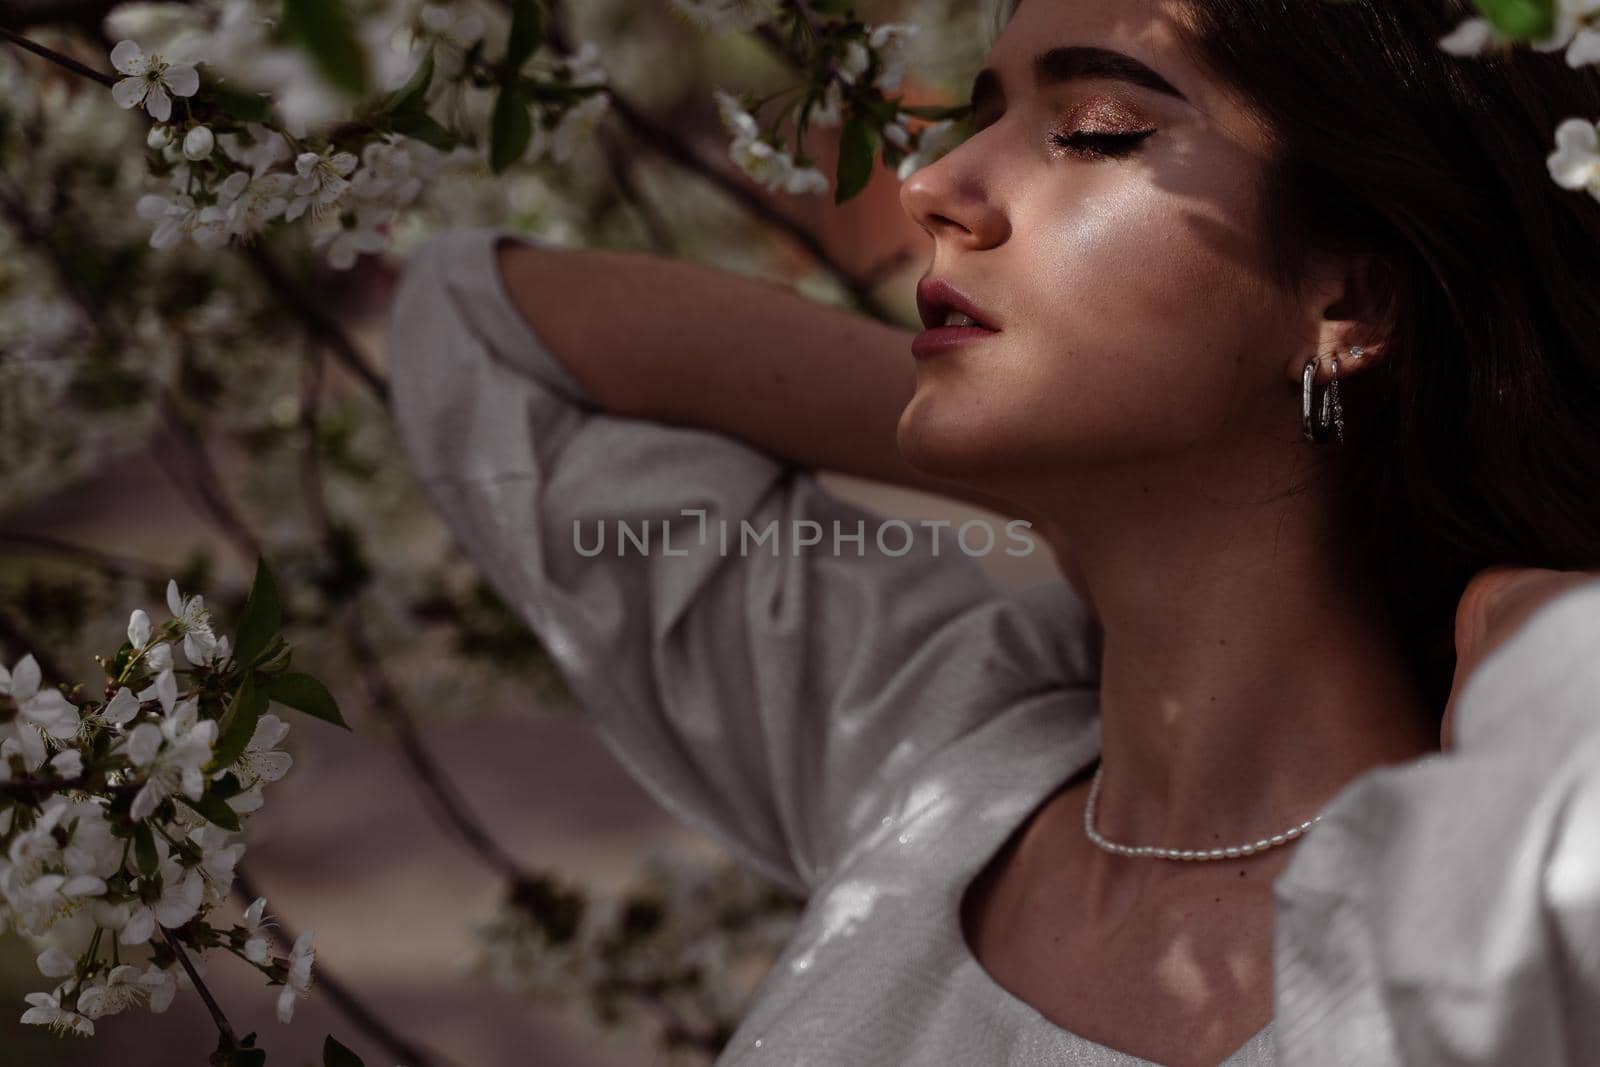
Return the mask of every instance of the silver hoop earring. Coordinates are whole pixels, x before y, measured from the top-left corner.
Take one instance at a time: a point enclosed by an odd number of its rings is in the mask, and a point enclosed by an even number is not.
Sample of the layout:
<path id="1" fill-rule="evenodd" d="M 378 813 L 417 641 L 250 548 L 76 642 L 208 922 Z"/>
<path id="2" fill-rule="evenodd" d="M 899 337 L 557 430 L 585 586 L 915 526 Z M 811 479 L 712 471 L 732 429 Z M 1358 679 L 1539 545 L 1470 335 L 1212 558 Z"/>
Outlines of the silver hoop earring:
<path id="1" fill-rule="evenodd" d="M 1319 444 L 1327 440 L 1331 426 L 1341 446 L 1345 443 L 1343 416 L 1338 384 L 1338 361 L 1336 353 L 1331 363 L 1331 381 L 1323 393 L 1319 404 L 1313 403 L 1316 361 L 1314 357 L 1305 364 L 1302 381 L 1302 434 L 1307 441 Z M 1352 359 L 1360 358 L 1364 351 L 1361 347 L 1352 347 L 1349 351 Z"/>

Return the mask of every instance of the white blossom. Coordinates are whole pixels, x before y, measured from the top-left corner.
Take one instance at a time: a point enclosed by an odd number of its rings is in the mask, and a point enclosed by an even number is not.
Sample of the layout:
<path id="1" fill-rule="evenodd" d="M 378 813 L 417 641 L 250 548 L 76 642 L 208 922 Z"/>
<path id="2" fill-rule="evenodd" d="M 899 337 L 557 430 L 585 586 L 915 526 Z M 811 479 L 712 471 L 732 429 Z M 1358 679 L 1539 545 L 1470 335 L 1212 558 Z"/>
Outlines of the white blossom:
<path id="1" fill-rule="evenodd" d="M 466 53 L 485 35 L 485 24 L 481 14 L 460 3 L 424 3 L 416 14 L 422 40 L 432 44 L 436 74 L 446 79 L 454 79 L 463 71 Z"/>
<path id="2" fill-rule="evenodd" d="M 315 955 L 312 945 L 313 931 L 307 930 L 297 938 L 288 957 L 288 972 L 285 984 L 278 996 L 276 1006 L 277 1016 L 280 1022 L 287 1024 L 292 1020 L 296 999 L 303 999 L 309 995 L 312 983 L 312 971 Z"/>
<path id="3" fill-rule="evenodd" d="M 798 166 L 792 156 L 760 138 L 757 122 L 731 94 L 719 89 L 714 93 L 723 126 L 734 136 L 729 149 L 730 157 L 742 171 L 771 191 L 783 190 L 792 194 L 802 194 L 822 192 L 829 188 L 827 178 L 815 168 Z"/>
<path id="4" fill-rule="evenodd" d="M 1528 44 L 1534 51 L 1549 52 L 1566 49 L 1566 61 L 1572 68 L 1600 61 L 1600 33 L 1588 27 L 1588 22 L 1600 9 L 1600 0 L 1557 0 L 1553 11 L 1554 23 L 1549 34 Z M 1519 42 L 1501 33 L 1487 18 L 1473 17 L 1465 20 L 1437 42 L 1438 47 L 1449 53 L 1463 57 L 1508 51 Z"/>
<path id="5" fill-rule="evenodd" d="M 161 968 L 152 963 L 148 965 L 140 981 L 149 991 L 148 1009 L 153 1013 L 162 1013 L 169 1007 L 175 996 L 177 986 L 176 963 L 173 968 Z"/>
<path id="6" fill-rule="evenodd" d="M 246 938 L 242 951 L 246 959 L 258 964 L 265 964 L 270 957 L 270 943 L 264 931 L 273 924 L 265 919 L 265 897 L 257 897 L 246 910 L 244 916 L 244 926 Z"/>
<path id="7" fill-rule="evenodd" d="M 72 974 L 76 968 L 76 962 L 72 956 L 59 947 L 53 946 L 40 953 L 36 960 L 36 965 L 41 974 L 46 977 L 61 978 Z"/>
<path id="8" fill-rule="evenodd" d="M 194 125 L 185 136 L 182 148 L 183 154 L 189 161 L 199 161 L 208 158 L 214 149 L 215 145 L 215 138 L 211 130 L 204 125 Z"/>
<path id="9" fill-rule="evenodd" d="M 830 80 L 820 99 L 813 106 L 808 116 L 808 122 L 813 125 L 824 127 L 837 126 L 842 119 L 842 91 L 839 80 Z"/>
<path id="10" fill-rule="evenodd" d="M 151 248 L 166 249 L 174 247 L 186 237 L 192 239 L 197 246 L 209 249 L 219 248 L 226 244 L 227 236 L 220 224 L 222 219 L 212 206 L 198 204 L 188 194 L 179 194 L 169 198 L 156 194 L 146 194 L 139 199 L 135 206 L 137 217 L 157 223 L 150 239 Z"/>
<path id="11" fill-rule="evenodd" d="M 160 894 L 152 903 L 141 899 L 132 905 L 129 918 L 121 929 L 118 939 L 124 945 L 138 945 L 147 943 L 155 933 L 158 926 L 169 929 L 180 927 L 195 917 L 202 905 L 204 885 L 199 869 L 183 867 L 172 855 L 164 840 L 158 836 L 155 840 L 158 856 L 158 872 L 161 882 Z"/>
<path id="12" fill-rule="evenodd" d="M 236 764 L 245 774 L 249 783 L 260 782 L 272 783 L 280 780 L 293 765 L 292 755 L 277 749 L 290 729 L 289 723 L 274 714 L 266 713 L 260 717 L 250 740 L 241 754 Z"/>
<path id="13" fill-rule="evenodd" d="M 286 214 L 294 182 L 292 177 L 283 173 L 265 173 L 254 177 L 243 171 L 236 171 L 220 184 L 217 194 L 217 205 L 222 210 L 225 230 L 232 236 L 248 241 L 261 232 L 270 221 Z M 225 636 L 217 639 L 212 656 L 205 661 L 209 663 L 225 658 Z"/>
<path id="14" fill-rule="evenodd" d="M 147 613 L 142 609 L 135 609 L 130 615 L 127 631 L 128 640 L 135 650 L 142 649 L 149 641 L 151 633 L 151 622 Z"/>
<path id="15" fill-rule="evenodd" d="M 339 270 L 349 270 L 360 255 L 377 253 L 386 249 L 390 242 L 385 230 L 397 213 L 391 208 L 377 204 L 361 204 L 345 216 L 332 217 L 330 221 L 318 224 L 313 231 L 312 245 L 325 251 L 329 265 Z"/>
<path id="16" fill-rule="evenodd" d="M 82 754 L 76 749 L 64 749 L 49 760 L 48 766 L 59 777 L 65 779 L 71 779 L 79 777 L 83 772 Z"/>
<path id="17" fill-rule="evenodd" d="M 923 127 L 917 135 L 915 148 L 903 159 L 898 169 L 898 180 L 905 181 L 912 174 L 952 150 L 960 142 L 960 129 L 953 120 L 942 120 Z"/>
<path id="18" fill-rule="evenodd" d="M 159 979 L 152 981 L 145 972 L 135 966 L 123 964 L 113 967 L 103 981 L 89 983 L 79 995 L 79 1011 L 90 1020 L 116 1014 L 147 1003 L 155 986 L 159 984 Z"/>
<path id="19" fill-rule="evenodd" d="M 854 85 L 856 81 L 870 66 L 871 54 L 865 44 L 859 40 L 853 39 L 847 43 L 845 52 L 838 66 L 838 75 L 847 84 Z"/>
<path id="20" fill-rule="evenodd" d="M 566 110 L 553 131 L 545 131 L 540 126 L 540 134 L 548 136 L 549 152 L 557 162 L 569 162 L 575 155 L 579 145 L 589 140 L 600 118 L 607 112 L 609 105 L 609 95 L 596 92 Z"/>
<path id="21" fill-rule="evenodd" d="M 100 716 L 106 721 L 115 725 L 125 725 L 139 712 L 139 701 L 128 687 L 121 685 L 111 700 L 107 702 L 100 712 Z"/>
<path id="22" fill-rule="evenodd" d="M 211 904 L 220 904 L 231 890 L 235 876 L 235 869 L 246 848 L 244 842 L 232 840 L 235 835 L 229 831 L 208 822 L 189 832 L 188 839 L 202 852 L 198 869 L 202 876 L 206 901 Z"/>
<path id="23" fill-rule="evenodd" d="M 358 161 L 356 156 L 346 151 L 336 151 L 330 146 L 320 153 L 304 152 L 296 157 L 295 164 L 297 179 L 294 190 L 295 194 L 286 211 L 285 218 L 291 222 L 311 210 L 314 217 L 321 214 L 341 199 L 350 186 L 349 176 L 356 168 Z"/>
<path id="24" fill-rule="evenodd" d="M 41 686 L 41 672 L 33 655 L 29 652 L 10 671 L 0 664 L 0 696 L 9 696 L 17 709 L 16 716 L 0 723 L 0 742 L 14 740 L 23 758 L 25 769 L 32 772 L 44 762 L 46 755 L 44 735 L 60 740 L 70 739 L 77 734 L 80 724 L 77 710 L 57 688 Z"/>
<path id="25" fill-rule="evenodd" d="M 66 988 L 65 984 L 52 993 L 30 993 L 25 998 L 30 1007 L 21 1017 L 20 1021 L 25 1024 L 46 1026 L 64 1035 L 94 1036 L 94 1024 L 82 1014 L 63 1007 L 60 999 Z"/>
<path id="26" fill-rule="evenodd" d="M 920 29 L 915 25 L 907 23 L 886 23 L 873 28 L 868 37 L 868 46 L 879 55 L 879 70 L 875 85 L 883 92 L 896 91 L 902 80 L 908 59 L 910 46 Z"/>
<path id="27" fill-rule="evenodd" d="M 1554 181 L 1562 187 L 1571 190 L 1585 189 L 1593 196 L 1600 200 L 1600 137 L 1593 122 L 1582 118 L 1568 118 L 1558 125 L 1555 134 L 1557 149 L 1547 157 L 1547 166 Z"/>
<path id="28" fill-rule="evenodd" d="M 183 647 L 185 655 L 191 664 L 206 664 L 216 641 L 202 595 L 181 597 L 175 579 L 170 579 L 166 589 L 166 600 L 169 610 L 177 621 L 184 636 Z"/>
<path id="29" fill-rule="evenodd" d="M 158 122 L 167 122 L 171 115 L 171 97 L 192 97 L 199 88 L 198 73 L 193 66 L 186 64 L 169 64 L 156 54 L 146 55 L 137 43 L 124 39 L 115 45 L 110 54 L 112 66 L 124 76 L 112 86 L 112 96 L 118 106 L 127 109 L 142 105 L 150 116 Z"/>
<path id="30" fill-rule="evenodd" d="M 189 697 L 179 702 L 165 715 L 160 724 L 142 723 L 132 730 L 121 747 L 133 765 L 146 777 L 130 809 L 130 817 L 137 821 L 147 818 L 162 802 L 180 790 L 191 800 L 198 800 L 203 793 L 205 781 L 202 768 L 209 762 L 216 739 L 217 722 L 197 717 L 198 697 Z"/>

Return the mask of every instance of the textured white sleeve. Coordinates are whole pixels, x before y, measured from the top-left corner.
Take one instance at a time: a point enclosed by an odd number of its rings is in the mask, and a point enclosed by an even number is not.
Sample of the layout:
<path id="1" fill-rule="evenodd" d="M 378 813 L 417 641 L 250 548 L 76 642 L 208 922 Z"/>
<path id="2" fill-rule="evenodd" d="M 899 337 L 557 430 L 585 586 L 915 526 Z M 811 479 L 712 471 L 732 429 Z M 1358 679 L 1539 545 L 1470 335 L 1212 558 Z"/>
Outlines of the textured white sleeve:
<path id="1" fill-rule="evenodd" d="M 1571 588 L 1541 607 L 1467 678 L 1456 707 L 1456 747 L 1449 753 L 1364 774 L 1336 798 L 1277 881 L 1276 978 L 1278 1052 L 1285 1067 L 1417 1065 L 1600 1065 L 1600 580 Z"/>
<path id="2" fill-rule="evenodd" d="M 944 530 L 909 525 L 884 537 L 895 556 L 880 550 L 874 534 L 880 518 L 826 493 L 812 475 L 718 433 L 608 415 L 596 407 L 514 307 L 494 262 L 499 231 L 470 229 L 435 238 L 414 257 L 397 290 L 387 338 L 394 416 L 417 475 L 454 535 L 491 584 L 545 644 L 586 714 L 621 761 L 671 812 L 716 838 L 743 862 L 800 892 L 817 885 L 855 837 L 875 823 L 896 782 L 938 749 L 1030 694 L 1097 681 L 1088 612 L 1065 584 L 1057 581 L 1016 594 L 1001 593 Z M 836 522 L 846 538 L 863 529 L 862 542 L 832 540 Z M 822 543 L 801 549 L 796 541 L 821 531 Z M 751 543 L 773 525 L 780 542 Z M 635 539 L 619 542 L 619 519 Z"/>

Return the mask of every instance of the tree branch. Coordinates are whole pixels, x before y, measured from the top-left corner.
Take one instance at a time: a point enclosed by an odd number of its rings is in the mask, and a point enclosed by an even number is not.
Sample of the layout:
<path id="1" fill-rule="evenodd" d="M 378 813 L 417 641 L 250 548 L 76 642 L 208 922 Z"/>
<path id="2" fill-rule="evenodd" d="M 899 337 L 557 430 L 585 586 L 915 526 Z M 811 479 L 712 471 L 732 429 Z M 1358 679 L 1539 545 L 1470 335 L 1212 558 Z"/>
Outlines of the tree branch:
<path id="1" fill-rule="evenodd" d="M 389 403 L 388 385 L 382 375 L 372 368 L 335 319 L 324 309 L 282 268 L 265 248 L 258 244 L 245 246 L 242 252 L 270 288 L 280 295 L 306 326 L 310 333 L 328 346 L 337 359 L 387 407 Z"/>
<path id="2" fill-rule="evenodd" d="M 646 116 L 630 99 L 608 86 L 612 109 L 638 140 L 669 160 L 703 178 L 741 206 L 748 213 L 786 234 L 798 244 L 848 292 L 861 311 L 883 322 L 899 325 L 899 321 L 875 295 L 869 282 L 839 262 L 814 233 L 779 210 L 753 187 L 706 159 L 677 135 Z M 553 12 L 546 22 L 546 36 L 551 46 L 562 55 L 570 55 L 574 50 Z"/>
<path id="3" fill-rule="evenodd" d="M 221 1050 L 232 1051 L 239 1048 L 237 1037 L 224 1014 L 178 941 L 169 931 L 157 925 L 165 942 L 174 952 L 207 1007 L 218 1030 Z"/>
<path id="4" fill-rule="evenodd" d="M 80 76 L 93 80 L 108 88 L 115 84 L 117 79 L 87 66 L 81 62 L 38 43 L 0 24 L 0 39 L 6 40 L 27 51 L 31 52 Z"/>

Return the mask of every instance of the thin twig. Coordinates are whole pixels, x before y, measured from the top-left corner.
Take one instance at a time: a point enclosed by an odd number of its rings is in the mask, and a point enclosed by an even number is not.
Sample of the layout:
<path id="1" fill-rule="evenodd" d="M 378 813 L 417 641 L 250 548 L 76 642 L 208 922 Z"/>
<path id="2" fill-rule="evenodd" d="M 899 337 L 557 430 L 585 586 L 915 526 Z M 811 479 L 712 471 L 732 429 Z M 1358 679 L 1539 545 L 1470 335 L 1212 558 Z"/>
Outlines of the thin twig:
<path id="1" fill-rule="evenodd" d="M 244 248 L 243 253 L 271 290 L 281 297 L 300 318 L 312 335 L 327 344 L 339 361 L 359 379 L 386 407 L 389 402 L 388 384 L 381 374 L 372 368 L 335 319 L 322 307 L 282 268 L 265 248 L 257 243 Z"/>
<path id="2" fill-rule="evenodd" d="M 870 283 L 838 260 L 808 228 L 779 210 L 753 187 L 705 158 L 676 134 L 650 119 L 627 97 L 608 85 L 611 107 L 636 138 L 665 158 L 703 178 L 739 204 L 747 212 L 786 234 L 801 247 L 848 292 L 861 311 L 880 321 L 900 325 L 899 320 L 875 294 Z M 552 16 L 546 22 L 546 36 L 549 44 L 559 53 L 569 56 L 573 51 L 559 18 Z"/>
<path id="3" fill-rule="evenodd" d="M 447 1059 L 412 1042 L 394 1031 L 351 991 L 329 968 L 319 952 L 316 968 L 316 986 L 325 997 L 368 1038 L 382 1047 L 387 1055 L 409 1067 L 432 1067 L 450 1063 Z M 255 882 L 242 867 L 235 867 L 233 893 L 246 906 L 263 895 Z M 286 950 L 291 948 L 296 938 L 293 928 L 276 911 L 270 934 Z"/>
<path id="4" fill-rule="evenodd" d="M 158 405 L 164 421 L 189 464 L 193 478 L 192 486 L 199 495 L 204 510 L 247 561 L 253 563 L 262 553 L 261 542 L 230 501 L 206 449 L 204 441 L 191 419 L 183 411 L 171 390 L 163 389 L 158 395 Z"/>
<path id="5" fill-rule="evenodd" d="M 162 582 L 167 575 L 154 565 L 126 556 L 121 556 L 88 546 L 80 545 L 49 536 L 23 531 L 0 529 L 0 544 L 25 549 L 32 549 L 66 557 L 94 568 L 109 578 L 120 580 L 134 580 L 152 583 Z"/>
<path id="6" fill-rule="evenodd" d="M 108 88 L 115 84 L 116 79 L 111 76 L 95 70 L 70 57 L 55 51 L 28 38 L 10 29 L 0 26 L 0 37 L 24 49 L 50 61 L 78 75 L 91 79 Z"/>
<path id="7" fill-rule="evenodd" d="M 345 604 L 346 617 L 344 631 L 352 649 L 372 707 L 395 732 L 401 752 L 415 776 L 415 780 L 423 785 L 439 816 L 483 862 L 514 883 L 526 880 L 528 876 L 519 862 L 505 850 L 471 813 L 468 804 L 428 752 L 414 722 L 404 707 L 386 674 L 358 616 L 358 604 Z"/>
<path id="8" fill-rule="evenodd" d="M 179 943 L 167 929 L 158 927 L 167 945 L 171 947 L 207 1007 L 218 1030 L 222 1050 L 231 1051 L 239 1048 L 237 1037 L 221 1009 Z"/>
<path id="9" fill-rule="evenodd" d="M 599 130 L 598 142 L 620 196 L 637 214 L 653 249 L 660 254 L 671 255 L 676 251 L 677 243 L 667 222 L 647 199 L 639 188 L 634 176 L 632 160 L 621 148 L 608 130 Z"/>

